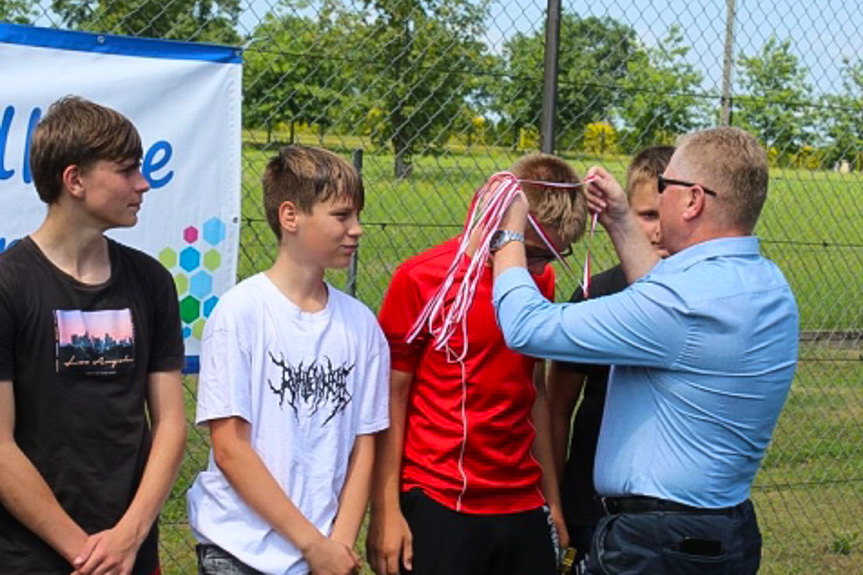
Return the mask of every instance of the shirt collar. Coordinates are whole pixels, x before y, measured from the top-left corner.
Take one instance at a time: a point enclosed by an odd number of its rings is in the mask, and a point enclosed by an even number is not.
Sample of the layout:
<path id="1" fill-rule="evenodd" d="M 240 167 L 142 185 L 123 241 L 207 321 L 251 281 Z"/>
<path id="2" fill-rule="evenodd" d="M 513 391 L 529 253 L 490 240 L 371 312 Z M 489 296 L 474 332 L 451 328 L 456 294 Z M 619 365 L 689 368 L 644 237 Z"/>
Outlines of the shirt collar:
<path id="1" fill-rule="evenodd" d="M 735 237 L 715 239 L 698 243 L 660 261 L 658 265 L 654 267 L 652 271 L 661 271 L 661 273 L 672 273 L 682 271 L 700 262 L 717 257 L 727 257 L 731 256 L 746 257 L 760 256 L 760 243 L 758 238 L 754 236 Z"/>

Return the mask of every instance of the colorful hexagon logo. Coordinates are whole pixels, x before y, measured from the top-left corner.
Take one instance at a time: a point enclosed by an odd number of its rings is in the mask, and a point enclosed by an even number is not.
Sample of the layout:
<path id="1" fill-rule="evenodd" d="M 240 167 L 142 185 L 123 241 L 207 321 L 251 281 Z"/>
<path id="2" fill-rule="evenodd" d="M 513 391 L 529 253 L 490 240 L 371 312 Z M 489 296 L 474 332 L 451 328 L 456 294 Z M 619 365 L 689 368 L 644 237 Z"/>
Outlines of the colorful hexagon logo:
<path id="1" fill-rule="evenodd" d="M 203 259 L 203 264 L 205 268 L 211 271 L 216 270 L 220 266 L 221 262 L 221 254 L 218 250 L 214 249 L 210 249 L 204 254 Z"/>
<path id="2" fill-rule="evenodd" d="M 189 226 L 183 230 L 183 236 L 184 240 L 188 243 L 194 243 L 198 238 L 198 230 L 193 226 Z"/>
<path id="3" fill-rule="evenodd" d="M 165 248 L 159 252 L 158 259 L 166 268 L 170 269 L 176 266 L 178 259 L 176 251 L 170 248 Z"/>
<path id="4" fill-rule="evenodd" d="M 225 224 L 218 218 L 214 217 L 203 224 L 203 236 L 204 240 L 212 245 L 215 245 L 219 243 L 225 238 L 226 228 Z"/>
<path id="5" fill-rule="evenodd" d="M 190 293 L 201 301 L 212 292 L 212 277 L 207 271 L 200 271 L 191 277 L 190 286 Z"/>
<path id="6" fill-rule="evenodd" d="M 188 291 L 189 285 L 189 279 L 185 274 L 179 273 L 174 276 L 174 280 L 178 295 L 182 296 Z"/>
<path id="7" fill-rule="evenodd" d="M 201 258 L 200 253 L 195 247 L 188 247 L 183 250 L 180 253 L 179 263 L 181 268 L 188 272 L 192 271 L 199 267 Z"/>
<path id="8" fill-rule="evenodd" d="M 180 300 L 180 316 L 184 323 L 190 324 L 200 317 L 200 301 L 192 296 L 188 296 Z"/>
<path id="9" fill-rule="evenodd" d="M 191 325 L 192 330 L 191 332 L 193 337 L 197 339 L 202 339 L 204 328 L 206 322 L 203 318 L 199 318 L 193 322 L 192 327 Z"/>
<path id="10" fill-rule="evenodd" d="M 203 310 L 204 317 L 209 317 L 218 302 L 218 296 L 213 296 L 204 301 Z"/>

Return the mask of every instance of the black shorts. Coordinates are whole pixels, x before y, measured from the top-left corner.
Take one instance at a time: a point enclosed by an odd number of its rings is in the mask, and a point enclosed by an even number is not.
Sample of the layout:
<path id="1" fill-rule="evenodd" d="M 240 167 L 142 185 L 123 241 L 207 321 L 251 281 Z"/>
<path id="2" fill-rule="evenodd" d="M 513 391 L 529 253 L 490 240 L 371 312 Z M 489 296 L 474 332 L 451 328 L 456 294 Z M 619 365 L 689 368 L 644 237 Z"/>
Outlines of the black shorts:
<path id="1" fill-rule="evenodd" d="M 429 498 L 418 488 L 401 495 L 401 509 L 413 535 L 413 575 L 552 575 L 556 574 L 555 536 L 547 509 L 542 507 L 519 513 L 487 515 L 466 514 L 454 511 Z"/>

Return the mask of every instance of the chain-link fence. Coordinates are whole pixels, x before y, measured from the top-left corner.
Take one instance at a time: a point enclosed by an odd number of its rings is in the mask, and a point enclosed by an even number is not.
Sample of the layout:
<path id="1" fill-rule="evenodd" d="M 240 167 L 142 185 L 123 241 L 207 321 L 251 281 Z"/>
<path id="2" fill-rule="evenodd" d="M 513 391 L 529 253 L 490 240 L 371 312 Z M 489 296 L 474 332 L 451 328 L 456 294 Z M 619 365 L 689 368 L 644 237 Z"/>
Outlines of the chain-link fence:
<path id="1" fill-rule="evenodd" d="M 661 1 L 603 0 L 562 2 L 553 149 L 582 171 L 599 162 L 622 177 L 631 155 L 646 145 L 672 142 L 682 132 L 727 121 L 753 131 L 768 148 L 772 165 L 770 196 L 757 231 L 766 253 L 782 268 L 795 290 L 803 319 L 798 375 L 753 492 L 765 540 L 763 573 L 860 572 L 863 522 L 863 340 L 863 173 L 863 2 L 793 0 Z M 243 217 L 239 274 L 242 279 L 270 265 L 276 244 L 262 214 L 259 181 L 265 160 L 287 141 L 320 144 L 361 162 L 367 193 L 364 239 L 354 274 L 333 274 L 335 284 L 355 286 L 358 297 L 376 310 L 396 264 L 459 231 L 470 193 L 492 173 L 540 146 L 547 5 L 537 0 L 284 0 L 0 0 L 0 18 L 60 27 L 189 40 L 233 43 L 245 46 L 244 96 Z M 186 527 L 184 493 L 206 460 L 206 437 L 192 428 L 187 460 L 161 522 L 164 572 L 194 573 L 193 542 Z M 558 273 L 561 298 L 573 291 L 584 254 L 583 245 L 570 260 L 575 274 Z M 593 244 L 595 270 L 611 266 L 616 258 L 602 234 Z M 187 378 L 189 413 L 193 412 L 195 380 Z"/>

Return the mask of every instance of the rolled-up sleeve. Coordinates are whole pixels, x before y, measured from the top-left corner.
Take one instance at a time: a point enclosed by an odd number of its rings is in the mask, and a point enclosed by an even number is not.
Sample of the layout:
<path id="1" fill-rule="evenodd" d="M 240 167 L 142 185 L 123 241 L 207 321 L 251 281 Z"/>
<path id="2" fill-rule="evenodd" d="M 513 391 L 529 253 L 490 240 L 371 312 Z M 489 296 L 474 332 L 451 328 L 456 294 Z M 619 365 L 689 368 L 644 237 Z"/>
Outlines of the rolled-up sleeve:
<path id="1" fill-rule="evenodd" d="M 538 291 L 524 268 L 513 268 L 500 275 L 495 282 L 493 300 L 498 323 L 510 348 L 525 355 L 565 361 L 598 364 L 667 367 L 673 365 L 686 343 L 687 325 L 684 319 L 688 312 L 684 301 L 665 286 L 643 281 L 637 282 L 624 291 L 608 296 L 582 302 L 556 304 L 548 301 Z"/>

